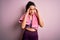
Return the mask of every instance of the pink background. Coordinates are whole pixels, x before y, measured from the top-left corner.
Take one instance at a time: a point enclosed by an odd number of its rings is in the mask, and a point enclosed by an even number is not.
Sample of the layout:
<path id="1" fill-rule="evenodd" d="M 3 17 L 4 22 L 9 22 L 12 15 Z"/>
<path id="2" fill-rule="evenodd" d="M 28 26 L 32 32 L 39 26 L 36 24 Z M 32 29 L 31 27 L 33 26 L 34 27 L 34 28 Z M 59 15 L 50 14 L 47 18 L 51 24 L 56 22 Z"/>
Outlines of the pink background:
<path id="1" fill-rule="evenodd" d="M 21 27 L 18 22 L 19 19 L 22 14 L 23 12 L 24 14 L 24 10 L 26 3 L 30 0 L 3 0 L 1 1 L 2 5 L 2 9 L 1 20 L 1 30 L 0 34 L 1 34 L 0 38 L 2 39 L 3 38 L 5 40 L 5 39 L 8 40 L 18 40 L 20 37 L 20 40 L 21 40 L 22 34 L 23 31 L 22 31 L 20 27 Z M 39 40 L 60 40 L 60 16 L 59 18 L 60 14 L 59 15 L 60 11 L 60 0 L 33 0 L 31 1 L 35 2 L 36 5 L 40 10 L 41 17 L 43 18 L 44 22 L 45 23 L 44 28 L 40 28 L 39 26 L 38 31 Z"/>

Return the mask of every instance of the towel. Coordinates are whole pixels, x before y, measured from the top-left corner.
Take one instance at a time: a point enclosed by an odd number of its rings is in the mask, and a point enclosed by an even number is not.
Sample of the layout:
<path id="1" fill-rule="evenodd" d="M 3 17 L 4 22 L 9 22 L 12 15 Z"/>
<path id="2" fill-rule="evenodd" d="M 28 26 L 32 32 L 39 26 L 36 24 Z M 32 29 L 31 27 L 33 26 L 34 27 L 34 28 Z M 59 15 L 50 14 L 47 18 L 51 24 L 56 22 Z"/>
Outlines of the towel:
<path id="1" fill-rule="evenodd" d="M 32 15 L 32 28 L 37 29 L 38 29 L 39 26 L 38 19 L 35 13 Z M 30 16 L 28 15 L 26 20 L 26 24 L 29 25 L 30 25 Z M 22 15 L 19 20 L 19 23 L 22 23 L 24 16 L 25 18 L 26 13 Z"/>

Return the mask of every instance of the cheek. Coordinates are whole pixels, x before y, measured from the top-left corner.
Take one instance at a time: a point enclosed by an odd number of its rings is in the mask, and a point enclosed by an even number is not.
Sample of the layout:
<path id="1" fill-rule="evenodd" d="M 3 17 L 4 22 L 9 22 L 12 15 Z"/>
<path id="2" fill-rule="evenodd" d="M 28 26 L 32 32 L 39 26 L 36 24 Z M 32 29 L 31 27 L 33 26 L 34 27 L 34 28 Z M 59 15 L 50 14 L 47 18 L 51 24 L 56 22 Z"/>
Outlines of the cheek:
<path id="1" fill-rule="evenodd" d="M 31 11 L 28 12 L 31 13 Z"/>
<path id="2" fill-rule="evenodd" d="M 35 12 L 37 11 L 35 10 L 34 10 Z"/>

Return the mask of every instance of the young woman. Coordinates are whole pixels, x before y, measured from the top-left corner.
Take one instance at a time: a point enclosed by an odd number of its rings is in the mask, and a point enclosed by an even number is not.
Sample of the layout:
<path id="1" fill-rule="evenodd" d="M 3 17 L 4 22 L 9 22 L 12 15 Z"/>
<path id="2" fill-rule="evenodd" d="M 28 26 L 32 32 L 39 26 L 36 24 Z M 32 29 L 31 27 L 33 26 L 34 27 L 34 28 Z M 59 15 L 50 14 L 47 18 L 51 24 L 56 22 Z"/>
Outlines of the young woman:
<path id="1" fill-rule="evenodd" d="M 38 33 L 37 32 L 38 26 L 43 27 L 44 25 L 44 23 L 41 17 L 40 18 L 40 14 L 37 8 L 36 7 L 36 6 L 33 2 L 29 1 L 26 6 L 26 10 L 25 14 L 23 14 L 19 20 L 19 23 L 23 24 L 22 25 L 21 29 L 22 28 L 24 31 L 25 29 L 22 40 L 38 40 Z"/>

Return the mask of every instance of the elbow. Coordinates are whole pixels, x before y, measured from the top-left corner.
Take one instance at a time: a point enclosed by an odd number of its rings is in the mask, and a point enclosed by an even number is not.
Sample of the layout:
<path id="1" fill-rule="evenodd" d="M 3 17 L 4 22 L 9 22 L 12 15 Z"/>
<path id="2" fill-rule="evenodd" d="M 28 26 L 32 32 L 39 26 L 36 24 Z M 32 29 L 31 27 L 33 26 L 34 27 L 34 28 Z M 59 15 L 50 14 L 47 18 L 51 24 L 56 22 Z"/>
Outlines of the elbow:
<path id="1" fill-rule="evenodd" d="M 22 24 L 22 27 L 20 28 L 25 29 L 26 24 Z"/>
<path id="2" fill-rule="evenodd" d="M 26 21 L 25 19 L 22 23 L 22 27 L 20 28 L 25 29 L 26 25 Z"/>
<path id="3" fill-rule="evenodd" d="M 24 23 L 22 23 L 22 27 L 20 28 L 25 29 L 26 24 Z"/>
<path id="4" fill-rule="evenodd" d="M 43 27 L 45 25 L 40 25 L 40 27 Z"/>
<path id="5" fill-rule="evenodd" d="M 43 23 L 39 25 L 41 26 L 39 27 L 44 27 L 44 23 Z"/>
<path id="6" fill-rule="evenodd" d="M 26 28 L 22 27 L 23 30 Z"/>

